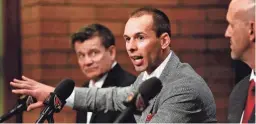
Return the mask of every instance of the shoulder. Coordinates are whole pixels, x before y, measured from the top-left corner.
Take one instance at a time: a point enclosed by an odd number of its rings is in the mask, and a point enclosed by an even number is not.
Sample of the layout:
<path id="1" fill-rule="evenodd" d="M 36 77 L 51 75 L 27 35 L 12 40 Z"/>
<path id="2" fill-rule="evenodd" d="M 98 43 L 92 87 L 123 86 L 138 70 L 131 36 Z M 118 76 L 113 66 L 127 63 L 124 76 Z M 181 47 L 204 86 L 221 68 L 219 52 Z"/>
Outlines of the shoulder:
<path id="1" fill-rule="evenodd" d="M 172 75 L 166 75 L 168 76 L 164 78 L 166 79 L 164 83 L 165 85 L 166 83 L 166 87 L 171 88 L 178 91 L 179 90 L 184 91 L 188 90 L 190 91 L 194 91 L 196 92 L 202 90 L 200 89 L 208 88 L 208 86 L 204 79 L 194 71 L 192 67 L 189 64 L 185 63 L 179 63 L 179 64 L 175 70 L 173 70 Z"/>
<path id="2" fill-rule="evenodd" d="M 214 102 L 213 94 L 212 93 L 206 82 L 205 82 L 203 78 L 194 71 L 191 66 L 185 63 L 180 63 L 177 67 L 174 73 L 166 78 L 165 83 L 164 81 L 165 86 L 163 88 L 163 97 L 168 98 L 166 99 L 178 96 L 184 96 L 189 97 L 190 100 L 194 99 L 209 103 L 207 101 L 207 100 L 213 102 Z M 178 97 L 181 98 L 183 97 Z"/>
<path id="3" fill-rule="evenodd" d="M 201 95 L 201 92 L 210 91 L 210 90 L 207 85 L 203 80 L 199 80 L 198 78 L 190 77 L 182 77 L 182 78 L 168 82 L 168 84 L 163 87 L 163 89 L 166 95 L 169 94 L 169 96 L 173 96 L 178 94 L 180 95 L 185 94 L 189 94 L 194 96 L 195 97 Z"/>
<path id="4" fill-rule="evenodd" d="M 135 79 L 136 81 L 136 76 L 125 70 L 118 64 L 109 72 L 109 73 L 108 77 L 112 80 L 115 81 L 117 86 L 127 86 L 133 83 L 134 83 Z"/>
<path id="5" fill-rule="evenodd" d="M 237 93 L 238 94 L 242 95 L 240 93 L 244 91 L 246 92 L 249 86 L 249 83 L 250 75 L 247 76 L 237 83 L 234 87 L 230 95 L 230 99 L 232 102 L 232 99 L 236 97 Z"/>

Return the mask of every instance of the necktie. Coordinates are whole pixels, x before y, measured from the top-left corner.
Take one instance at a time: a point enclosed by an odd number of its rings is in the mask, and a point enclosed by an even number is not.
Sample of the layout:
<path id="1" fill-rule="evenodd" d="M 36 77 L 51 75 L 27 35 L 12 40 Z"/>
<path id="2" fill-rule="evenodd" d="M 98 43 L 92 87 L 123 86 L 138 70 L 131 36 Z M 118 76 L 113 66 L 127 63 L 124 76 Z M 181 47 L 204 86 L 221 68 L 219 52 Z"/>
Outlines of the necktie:
<path id="1" fill-rule="evenodd" d="M 245 108 L 244 113 L 243 119 L 242 122 L 244 123 L 248 123 L 249 118 L 250 120 L 251 115 L 254 116 L 253 112 L 252 114 L 253 110 L 253 109 L 255 105 L 255 90 L 254 92 L 255 88 L 255 83 L 253 79 L 250 81 L 249 89 L 248 90 L 248 94 Z"/>

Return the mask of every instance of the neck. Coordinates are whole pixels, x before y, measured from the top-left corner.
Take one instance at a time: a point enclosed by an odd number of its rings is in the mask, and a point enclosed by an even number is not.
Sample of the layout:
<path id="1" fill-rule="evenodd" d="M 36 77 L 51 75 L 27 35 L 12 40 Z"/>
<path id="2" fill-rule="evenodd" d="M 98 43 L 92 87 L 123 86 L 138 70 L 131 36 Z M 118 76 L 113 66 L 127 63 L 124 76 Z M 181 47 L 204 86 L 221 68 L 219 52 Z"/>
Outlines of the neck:
<path id="1" fill-rule="evenodd" d="M 95 83 L 101 79 L 106 73 L 104 73 L 96 77 L 91 79 L 92 82 Z"/>
<path id="2" fill-rule="evenodd" d="M 255 70 L 255 47 L 253 44 L 253 47 L 247 51 L 247 55 L 243 57 L 242 61 L 246 63 L 251 69 Z"/>
<path id="3" fill-rule="evenodd" d="M 150 66 L 152 67 L 147 70 L 148 75 L 149 74 L 151 74 L 155 69 L 161 65 L 161 64 L 167 57 L 170 53 L 170 49 L 167 49 L 163 51 L 162 50 L 159 56 L 156 60 L 155 63 L 151 63 L 154 65 Z"/>
<path id="4" fill-rule="evenodd" d="M 95 77 L 91 79 L 94 83 L 98 81 L 99 80 L 112 69 L 112 65 L 115 64 L 113 63 L 117 61 L 112 61 L 110 65 L 109 66 L 108 70 L 107 71 L 103 73 L 98 76 Z M 113 66 L 113 67 L 114 68 L 116 65 Z M 116 64 L 117 64 L 117 63 L 116 62 Z M 107 65 L 106 64 L 106 66 L 107 66 Z"/>

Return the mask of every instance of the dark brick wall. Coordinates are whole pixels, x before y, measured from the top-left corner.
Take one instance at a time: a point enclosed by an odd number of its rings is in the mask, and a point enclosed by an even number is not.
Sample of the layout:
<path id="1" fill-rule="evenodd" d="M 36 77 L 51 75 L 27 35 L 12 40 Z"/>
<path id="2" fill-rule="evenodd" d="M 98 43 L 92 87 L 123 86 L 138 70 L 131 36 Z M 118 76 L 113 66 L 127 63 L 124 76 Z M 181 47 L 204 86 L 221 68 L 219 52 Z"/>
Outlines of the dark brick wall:
<path id="1" fill-rule="evenodd" d="M 227 10 L 228 4 L 230 0 L 22 0 L 21 8 L 22 20 L 22 40 L 23 74 L 27 76 L 54 86 L 62 79 L 66 77 L 70 77 L 75 80 L 79 87 L 86 79 L 81 72 L 77 64 L 76 58 L 73 52 L 70 48 L 69 41 L 69 35 L 82 26 L 92 23 L 100 23 L 105 25 L 111 29 L 115 35 L 118 49 L 118 54 L 117 58 L 119 63 L 127 70 L 135 74 L 137 74 L 134 70 L 130 61 L 127 57 L 125 46 L 122 36 L 125 24 L 128 18 L 128 14 L 137 8 L 148 5 L 161 9 L 169 16 L 172 24 L 172 32 L 173 36 L 171 45 L 173 50 L 177 53 L 183 62 L 190 63 L 193 68 L 206 80 L 214 95 L 217 106 L 217 117 L 220 122 L 226 122 L 228 97 L 234 83 L 234 74 L 231 67 L 231 63 L 229 45 L 229 41 L 224 38 L 224 33 L 227 26 L 225 19 L 225 15 Z M 70 108 L 66 108 L 60 114 L 56 114 L 56 122 L 75 122 L 75 114 Z M 34 122 L 38 116 L 39 110 L 25 113 L 23 122 Z"/>

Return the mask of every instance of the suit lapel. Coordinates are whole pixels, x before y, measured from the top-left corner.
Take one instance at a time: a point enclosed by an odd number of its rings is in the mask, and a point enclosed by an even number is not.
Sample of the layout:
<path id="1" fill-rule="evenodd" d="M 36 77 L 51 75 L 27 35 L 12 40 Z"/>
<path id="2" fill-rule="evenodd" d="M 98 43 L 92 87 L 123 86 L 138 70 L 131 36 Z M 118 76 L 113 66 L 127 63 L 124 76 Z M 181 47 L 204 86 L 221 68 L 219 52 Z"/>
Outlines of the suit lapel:
<path id="1" fill-rule="evenodd" d="M 176 56 L 174 52 L 173 51 L 169 61 L 167 62 L 166 66 L 163 71 L 162 74 L 161 74 L 159 79 L 160 79 L 164 87 L 167 83 L 172 82 L 172 78 L 169 77 L 173 76 L 174 73 L 177 67 L 180 62 L 179 58 Z"/>
<path id="2" fill-rule="evenodd" d="M 92 117 L 91 115 L 90 123 L 94 123 L 94 118 L 95 118 L 97 113 L 93 112 L 92 113 Z"/>
<path id="3" fill-rule="evenodd" d="M 180 62 L 178 57 L 173 53 L 175 52 L 172 52 L 172 54 L 166 65 L 159 78 L 160 79 L 163 86 L 163 89 L 160 91 L 159 95 L 158 95 L 148 102 L 150 103 L 146 110 L 142 113 L 142 115 L 140 119 L 141 119 L 140 122 L 146 122 L 147 114 L 148 116 L 151 110 L 153 112 L 151 113 L 156 113 L 158 109 L 158 105 L 159 99 L 158 101 L 159 97 L 157 96 L 161 96 L 160 93 L 161 94 L 163 90 L 165 85 L 167 84 L 165 83 L 171 82 L 170 80 L 170 76 L 172 76 L 174 71 L 179 63 Z M 143 73 L 142 75 L 138 81 L 138 82 L 142 82 Z"/>
<path id="4" fill-rule="evenodd" d="M 247 96 L 249 84 L 249 79 L 250 75 L 249 75 L 240 82 L 237 85 L 233 92 L 234 92 L 234 95 L 231 101 L 230 106 L 231 104 L 229 112 L 231 120 L 234 120 L 234 122 L 240 122 L 241 117 L 244 109 Z"/>
<path id="5" fill-rule="evenodd" d="M 117 64 L 112 68 L 114 69 L 111 69 L 108 73 L 108 75 L 105 81 L 104 82 L 103 86 L 102 87 L 118 86 L 120 85 L 118 83 L 120 82 L 117 81 L 119 77 L 120 79 L 120 75 L 123 71 L 120 66 L 121 65 Z"/>

